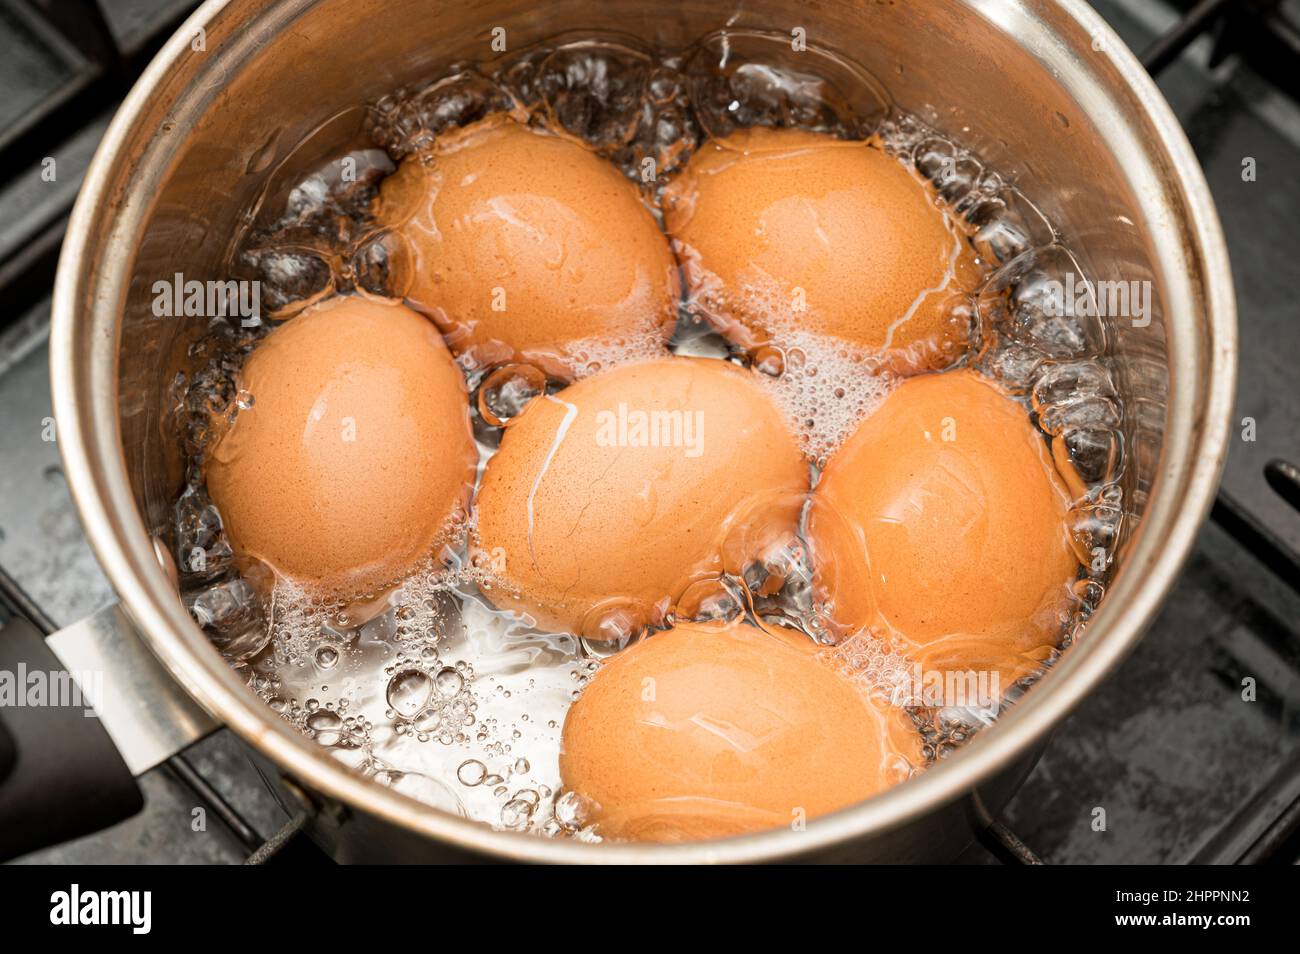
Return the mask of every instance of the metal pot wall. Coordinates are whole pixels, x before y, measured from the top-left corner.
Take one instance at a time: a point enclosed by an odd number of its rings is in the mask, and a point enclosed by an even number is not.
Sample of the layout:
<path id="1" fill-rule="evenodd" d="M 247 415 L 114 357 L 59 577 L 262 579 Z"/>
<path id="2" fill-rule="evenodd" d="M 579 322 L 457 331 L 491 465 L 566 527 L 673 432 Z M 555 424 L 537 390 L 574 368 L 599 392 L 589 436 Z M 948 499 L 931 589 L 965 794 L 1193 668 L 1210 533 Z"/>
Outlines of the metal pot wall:
<path id="1" fill-rule="evenodd" d="M 72 218 L 57 280 L 51 343 L 58 441 L 86 531 L 121 599 L 124 612 L 80 625 L 80 644 L 131 649 L 138 634 L 161 665 L 138 653 L 129 666 L 150 712 L 130 734 L 108 727 L 119 747 L 139 748 L 162 728 L 169 736 L 131 763 L 133 769 L 218 721 L 243 737 L 270 777 L 285 777 L 312 804 L 312 833 L 342 860 L 482 858 L 586 862 L 721 862 L 789 859 L 940 860 L 954 856 L 1008 799 L 1057 724 L 1126 655 L 1160 606 L 1207 512 L 1225 453 L 1235 372 L 1235 311 L 1226 249 L 1201 171 L 1170 109 L 1132 55 L 1094 13 L 1078 0 L 929 0 L 923 3 L 672 0 L 668 2 L 554 0 L 543 5 L 494 0 L 471 4 L 433 0 L 209 0 L 162 50 L 118 113 L 95 159 Z M 1062 232 L 1092 279 L 1151 280 L 1158 305 L 1150 325 L 1115 327 L 1108 347 L 1128 409 L 1127 532 L 1109 594 L 1081 640 L 1010 713 L 953 757 L 875 799 L 793 830 L 685 846 L 589 845 L 497 831 L 438 812 L 351 773 L 273 713 L 230 670 L 186 612 L 154 546 L 165 539 L 180 478 L 179 453 L 165 426 L 167 388 L 204 321 L 154 317 L 150 288 L 160 277 L 217 278 L 237 225 L 281 156 L 338 112 L 434 74 L 454 60 L 488 54 L 492 30 L 501 27 L 514 50 L 568 29 L 619 31 L 661 48 L 676 48 L 723 26 L 781 31 L 803 27 L 810 43 L 845 54 L 881 78 L 896 102 L 974 149 L 989 165 L 1011 175 Z M 70 669 L 78 639 L 53 642 Z M 327 132 L 312 145 L 326 155 Z"/>

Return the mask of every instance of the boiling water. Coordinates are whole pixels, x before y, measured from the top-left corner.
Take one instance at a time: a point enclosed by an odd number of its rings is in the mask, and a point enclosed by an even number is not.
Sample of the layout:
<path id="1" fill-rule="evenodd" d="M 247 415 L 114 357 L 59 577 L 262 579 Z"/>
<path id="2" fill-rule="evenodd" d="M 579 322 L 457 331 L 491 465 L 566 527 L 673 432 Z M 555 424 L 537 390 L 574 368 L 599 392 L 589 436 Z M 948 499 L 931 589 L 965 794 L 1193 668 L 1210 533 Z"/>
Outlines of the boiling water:
<path id="1" fill-rule="evenodd" d="M 653 199 L 702 142 L 748 125 L 799 126 L 854 139 L 878 136 L 885 149 L 927 178 L 955 215 L 965 218 L 987 275 L 978 293 L 962 305 L 972 323 L 971 346 L 963 359 L 1016 394 L 1046 439 L 1074 497 L 1073 538 L 1082 565 L 1073 617 L 1061 633 L 1060 650 L 1071 643 L 1102 596 L 1121 526 L 1122 408 L 1105 360 L 1106 328 L 1096 319 L 1061 316 L 1045 306 L 1046 283 L 1080 268 L 1055 231 L 1028 200 L 961 146 L 894 108 L 875 79 L 846 60 L 812 49 L 792 54 L 789 37 L 738 32 L 710 35 L 682 54 L 660 55 L 608 35 L 567 38 L 484 64 L 459 66 L 422 88 L 397 91 L 366 109 L 365 142 L 307 169 L 297 159 L 321 157 L 309 139 L 276 173 L 235 246 L 230 274 L 260 280 L 269 317 L 280 321 L 334 292 L 388 293 L 391 240 L 369 216 L 377 185 L 403 157 L 429 145 L 440 130 L 502 111 L 573 134 L 612 162 Z M 268 328 L 220 323 L 190 350 L 196 371 L 175 381 L 176 420 L 189 463 L 189 480 L 176 508 L 176 541 L 185 603 L 222 653 L 272 709 L 359 772 L 435 806 L 502 828 L 595 839 L 580 795 L 560 792 L 557 751 L 565 713 L 611 646 L 533 630 L 491 607 L 492 574 L 461 553 L 455 566 L 426 566 L 401 587 L 352 605 L 320 605 L 281 580 L 268 601 L 238 576 L 219 516 L 204 488 L 202 466 L 212 415 L 235 413 L 247 400 L 233 383 L 243 359 Z M 702 302 L 684 301 L 672 350 L 752 364 L 763 375 L 818 466 L 891 389 L 894 381 L 873 356 L 798 330 L 789 331 L 782 346 L 737 355 L 699 319 Z M 740 616 L 793 628 L 825 643 L 802 544 L 797 540 L 737 577 L 682 599 L 683 616 L 725 618 Z M 466 369 L 482 471 L 505 425 L 527 400 L 555 386 L 533 367 Z M 867 692 L 890 693 L 906 678 L 908 663 L 898 648 L 863 634 L 822 652 Z M 926 761 L 942 757 L 998 712 L 909 707 L 925 741 Z M 584 344 L 579 375 L 645 356 L 647 343 L 594 341 Z M 1002 705 L 1013 704 L 1033 678 L 1007 692 Z"/>

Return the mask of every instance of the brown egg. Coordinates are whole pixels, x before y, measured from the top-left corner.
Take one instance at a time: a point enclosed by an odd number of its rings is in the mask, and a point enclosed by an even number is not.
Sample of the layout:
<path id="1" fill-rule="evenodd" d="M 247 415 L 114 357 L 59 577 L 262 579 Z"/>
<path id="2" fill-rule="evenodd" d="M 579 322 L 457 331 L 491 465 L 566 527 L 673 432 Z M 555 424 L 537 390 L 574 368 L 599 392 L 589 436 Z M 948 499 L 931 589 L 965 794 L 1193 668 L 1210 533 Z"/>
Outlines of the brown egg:
<path id="1" fill-rule="evenodd" d="M 564 787 L 594 801 L 598 833 L 618 839 L 670 842 L 724 837 L 792 825 L 857 803 L 905 778 L 920 761 L 920 738 L 902 711 L 867 698 L 823 660 L 815 645 L 801 637 L 778 635 L 741 623 L 685 623 L 642 640 L 604 664 L 567 714 L 563 730 L 560 770 Z"/>
<path id="2" fill-rule="evenodd" d="M 797 329 L 839 339 L 867 353 L 886 351 L 901 370 L 947 364 L 962 350 L 968 335 L 968 319 L 952 310 L 975 285 L 979 273 L 970 247 L 956 221 L 940 208 L 921 178 L 872 143 L 848 142 L 806 130 L 758 128 L 739 131 L 701 148 L 664 194 L 665 221 L 686 271 L 688 288 L 721 332 L 748 350 L 770 342 L 780 345 Z"/>
<path id="3" fill-rule="evenodd" d="M 408 303 L 437 321 L 453 351 L 469 366 L 485 366 L 509 360 L 524 360 L 567 380 L 601 342 L 622 341 L 645 350 L 648 342 L 659 348 L 674 328 L 679 287 L 677 267 L 666 239 L 635 187 L 608 163 L 570 139 L 534 131 L 501 115 L 440 137 L 431 153 L 410 157 L 381 186 L 378 219 L 400 233 L 406 253 L 395 266 Z"/>
<path id="4" fill-rule="evenodd" d="M 240 374 L 240 386 L 252 402 L 221 435 L 206 460 L 207 484 L 237 553 L 303 585 L 335 595 L 362 595 L 399 578 L 449 539 L 453 517 L 464 512 L 478 457 L 469 422 L 465 382 L 433 325 L 409 309 L 354 297 L 336 297 L 309 309 L 272 331 L 250 354 Z"/>
<path id="5" fill-rule="evenodd" d="M 1058 641 L 1077 566 L 1067 527 L 1068 495 L 1042 439 L 1021 407 L 972 370 L 912 378 L 900 385 L 831 458 L 814 493 L 809 524 L 809 542 L 820 586 L 833 602 L 829 614 L 843 633 L 874 625 L 902 636 L 925 668 L 995 671 L 1003 688 L 1035 668 Z"/>
<path id="6" fill-rule="evenodd" d="M 536 399 L 507 427 L 498 452 L 489 460 L 475 505 L 480 559 L 495 569 L 500 579 L 489 595 L 498 605 L 528 612 L 542 628 L 608 639 L 660 620 L 687 587 L 724 571 L 723 546 L 739 527 L 793 528 L 809 481 L 809 471 L 788 425 L 752 372 L 721 360 L 674 357 L 618 367 L 583 380 L 558 393 Z"/>

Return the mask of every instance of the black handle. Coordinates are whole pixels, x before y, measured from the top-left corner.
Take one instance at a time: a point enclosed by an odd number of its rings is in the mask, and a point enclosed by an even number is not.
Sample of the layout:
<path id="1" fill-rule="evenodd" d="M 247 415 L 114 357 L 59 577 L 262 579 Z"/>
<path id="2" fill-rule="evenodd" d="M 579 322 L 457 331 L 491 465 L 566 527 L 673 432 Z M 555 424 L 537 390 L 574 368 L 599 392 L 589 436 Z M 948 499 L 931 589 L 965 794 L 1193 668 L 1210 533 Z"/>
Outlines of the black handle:
<path id="1" fill-rule="evenodd" d="M 75 684 L 38 630 L 25 619 L 15 617 L 0 629 L 0 679 L 11 684 L 8 692 L 0 685 L 0 861 L 97 831 L 137 813 L 143 806 L 142 792 L 98 719 L 89 710 L 89 703 L 66 691 Z M 36 695 L 42 684 L 47 691 Z"/>

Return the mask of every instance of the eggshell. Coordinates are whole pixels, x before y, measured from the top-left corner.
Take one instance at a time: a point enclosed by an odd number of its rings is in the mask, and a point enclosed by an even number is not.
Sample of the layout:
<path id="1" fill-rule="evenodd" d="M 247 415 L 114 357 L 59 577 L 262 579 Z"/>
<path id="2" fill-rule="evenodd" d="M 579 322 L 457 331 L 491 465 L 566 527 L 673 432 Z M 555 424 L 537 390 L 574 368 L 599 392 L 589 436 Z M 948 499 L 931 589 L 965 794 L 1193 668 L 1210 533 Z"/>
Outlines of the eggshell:
<path id="1" fill-rule="evenodd" d="M 809 540 L 819 586 L 831 603 L 830 615 L 842 633 L 873 625 L 903 637 L 926 668 L 998 671 L 1002 687 L 1036 668 L 1059 640 L 1077 565 L 1067 528 L 1068 495 L 1043 441 L 1022 408 L 981 375 L 965 370 L 909 379 L 899 386 L 831 458 L 815 491 L 809 519 Z"/>
<path id="2" fill-rule="evenodd" d="M 742 623 L 691 623 L 649 636 L 602 665 L 571 709 L 564 724 L 560 765 L 563 786 L 594 801 L 597 832 L 609 838 L 667 842 L 716 838 L 791 826 L 859 802 L 901 780 L 920 762 L 920 738 L 903 711 L 867 698 L 821 658 L 816 646 L 806 639 L 774 634 Z"/>
<path id="3" fill-rule="evenodd" d="M 948 364 L 962 350 L 969 334 L 967 312 L 955 309 L 973 287 L 980 272 L 962 229 L 937 203 L 920 177 L 873 143 L 848 142 L 805 130 L 758 128 L 738 131 L 700 148 L 664 195 L 665 223 L 685 268 L 688 290 L 722 332 L 748 350 L 770 342 L 780 346 L 797 328 L 839 339 L 866 353 L 888 352 L 899 371 Z"/>
<path id="4" fill-rule="evenodd" d="M 809 469 L 786 422 L 752 372 L 722 360 L 676 357 L 617 367 L 532 402 L 507 428 L 498 451 L 488 462 L 475 506 L 479 556 L 499 572 L 489 595 L 498 605 L 528 613 L 544 628 L 603 638 L 608 623 L 623 633 L 660 620 L 689 585 L 723 571 L 722 546 L 738 523 L 794 526 L 808 486 Z"/>
<path id="5" fill-rule="evenodd" d="M 469 366 L 485 366 L 511 360 L 526 361 L 561 379 L 571 377 L 595 344 L 627 340 L 643 351 L 648 340 L 660 348 L 675 327 L 679 282 L 677 267 L 667 240 L 634 186 L 611 165 L 571 139 L 539 132 L 498 115 L 440 137 L 431 152 L 410 157 L 382 184 L 377 218 L 399 235 L 404 253 L 393 269 L 409 304 L 436 320 L 453 351 Z"/>
<path id="6" fill-rule="evenodd" d="M 207 485 L 238 555 L 308 587 L 335 595 L 360 595 L 397 579 L 451 538 L 453 517 L 465 512 L 477 462 L 464 380 L 433 325 L 410 309 L 355 297 L 336 297 L 309 309 L 269 333 L 247 358 L 238 381 L 250 402 L 220 434 L 206 461 Z"/>

